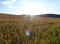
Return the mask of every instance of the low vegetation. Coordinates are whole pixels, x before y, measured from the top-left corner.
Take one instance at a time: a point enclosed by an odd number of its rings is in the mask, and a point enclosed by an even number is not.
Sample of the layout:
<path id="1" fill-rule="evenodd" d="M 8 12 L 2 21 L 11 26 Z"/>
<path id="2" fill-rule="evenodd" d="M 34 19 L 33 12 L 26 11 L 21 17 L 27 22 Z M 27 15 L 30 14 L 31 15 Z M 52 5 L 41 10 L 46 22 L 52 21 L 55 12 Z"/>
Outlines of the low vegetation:
<path id="1" fill-rule="evenodd" d="M 12 17 L 11 19 L 11 15 L 9 19 L 8 15 L 6 18 L 2 16 L 0 19 L 0 44 L 60 44 L 60 20 L 59 22 L 60 18 L 53 18 L 39 17 L 35 17 L 31 20 L 29 19 L 31 18 L 26 16 L 24 17 L 19 18 L 21 17 L 18 18 L 18 16 L 16 17 Z M 28 36 L 26 36 L 25 31 L 26 30 L 29 29 L 30 33 L 30 35 Z"/>

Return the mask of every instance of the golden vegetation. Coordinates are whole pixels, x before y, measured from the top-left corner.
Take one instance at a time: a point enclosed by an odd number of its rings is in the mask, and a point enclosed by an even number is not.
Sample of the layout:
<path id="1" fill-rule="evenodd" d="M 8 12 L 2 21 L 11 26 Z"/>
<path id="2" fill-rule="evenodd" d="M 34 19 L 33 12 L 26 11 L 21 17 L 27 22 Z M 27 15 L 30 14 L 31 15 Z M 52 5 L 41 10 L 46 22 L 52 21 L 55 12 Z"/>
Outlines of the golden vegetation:
<path id="1" fill-rule="evenodd" d="M 15 17 L 10 16 L 9 18 L 9 16 L 5 17 L 2 16 L 0 19 L 0 44 L 60 44 L 60 20 L 59 22 L 60 18 L 49 18 L 35 17 L 31 20 L 33 21 L 30 21 L 30 17 L 25 16 L 20 18 L 21 17 L 17 17 L 13 16 Z M 25 33 L 26 28 L 27 29 L 30 29 L 30 36 L 26 36 Z"/>

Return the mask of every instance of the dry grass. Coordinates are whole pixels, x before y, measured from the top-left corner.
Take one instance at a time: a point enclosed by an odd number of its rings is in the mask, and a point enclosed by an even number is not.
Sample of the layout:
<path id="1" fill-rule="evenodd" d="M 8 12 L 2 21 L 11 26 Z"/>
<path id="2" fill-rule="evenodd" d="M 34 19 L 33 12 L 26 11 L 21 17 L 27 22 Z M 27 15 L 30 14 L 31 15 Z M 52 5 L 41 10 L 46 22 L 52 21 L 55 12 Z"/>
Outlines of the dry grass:
<path id="1" fill-rule="evenodd" d="M 26 17 L 20 17 L 22 18 L 18 17 L 20 18 L 16 17 L 12 17 L 11 19 L 11 15 L 9 18 L 8 16 L 4 18 L 3 15 L 0 19 L 0 44 L 60 44 L 60 18 L 47 18 L 39 17 L 35 17 L 31 20 L 30 21 L 30 17 L 24 16 Z M 30 36 L 26 36 L 25 34 L 25 30 L 28 29 L 30 30 Z"/>

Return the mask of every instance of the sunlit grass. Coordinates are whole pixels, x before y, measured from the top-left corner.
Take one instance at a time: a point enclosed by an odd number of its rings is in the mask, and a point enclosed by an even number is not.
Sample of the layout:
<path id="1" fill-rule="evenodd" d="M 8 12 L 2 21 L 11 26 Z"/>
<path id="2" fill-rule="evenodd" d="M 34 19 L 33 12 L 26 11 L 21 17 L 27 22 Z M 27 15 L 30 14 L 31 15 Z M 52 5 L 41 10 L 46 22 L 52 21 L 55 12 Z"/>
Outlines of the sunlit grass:
<path id="1" fill-rule="evenodd" d="M 57 44 L 60 43 L 60 18 L 42 18 L 41 16 L 40 18 L 34 17 L 34 18 L 32 17 L 32 20 L 30 20 L 31 17 L 24 17 L 24 18 L 19 18 L 17 17 L 16 19 L 12 18 L 11 19 L 9 18 L 7 19 L 4 18 L 0 20 L 0 44 L 50 44 L 51 43 L 51 44 L 55 44 L 55 43 Z M 17 18 L 18 18 L 18 19 Z M 12 20 L 13 19 L 13 20 Z"/>

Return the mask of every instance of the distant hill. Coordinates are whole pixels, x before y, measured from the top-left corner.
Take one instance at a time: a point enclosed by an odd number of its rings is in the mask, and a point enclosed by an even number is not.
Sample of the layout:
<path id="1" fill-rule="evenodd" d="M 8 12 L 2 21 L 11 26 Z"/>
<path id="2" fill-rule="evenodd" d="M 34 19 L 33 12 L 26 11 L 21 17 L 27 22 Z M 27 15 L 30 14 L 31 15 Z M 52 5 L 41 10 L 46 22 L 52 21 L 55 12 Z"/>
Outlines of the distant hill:
<path id="1" fill-rule="evenodd" d="M 24 17 L 26 15 L 16 15 L 12 14 L 0 13 L 0 18 L 3 17 L 4 17 L 8 18 L 6 17 L 10 18 L 8 17 L 12 18 L 10 17 L 14 18 L 16 17 L 17 18 Z"/>
<path id="2" fill-rule="evenodd" d="M 11 18 L 18 18 L 19 19 L 25 16 L 30 16 L 28 15 L 23 14 L 25 15 L 18 15 L 10 14 L 0 13 L 0 18 L 8 18 L 6 17 Z M 60 18 L 60 15 L 56 14 L 42 14 L 38 15 L 34 15 L 38 17 L 43 17 L 54 18 Z"/>
<path id="3" fill-rule="evenodd" d="M 39 15 L 36 16 L 40 17 L 44 17 L 55 18 L 60 18 L 60 15 L 56 14 L 43 14 Z"/>
<path id="4" fill-rule="evenodd" d="M 27 19 L 28 19 L 26 15 L 16 15 L 10 14 L 0 13 L 0 24 L 6 23 L 10 23 L 11 24 L 12 23 L 19 24 L 23 22 Z"/>

